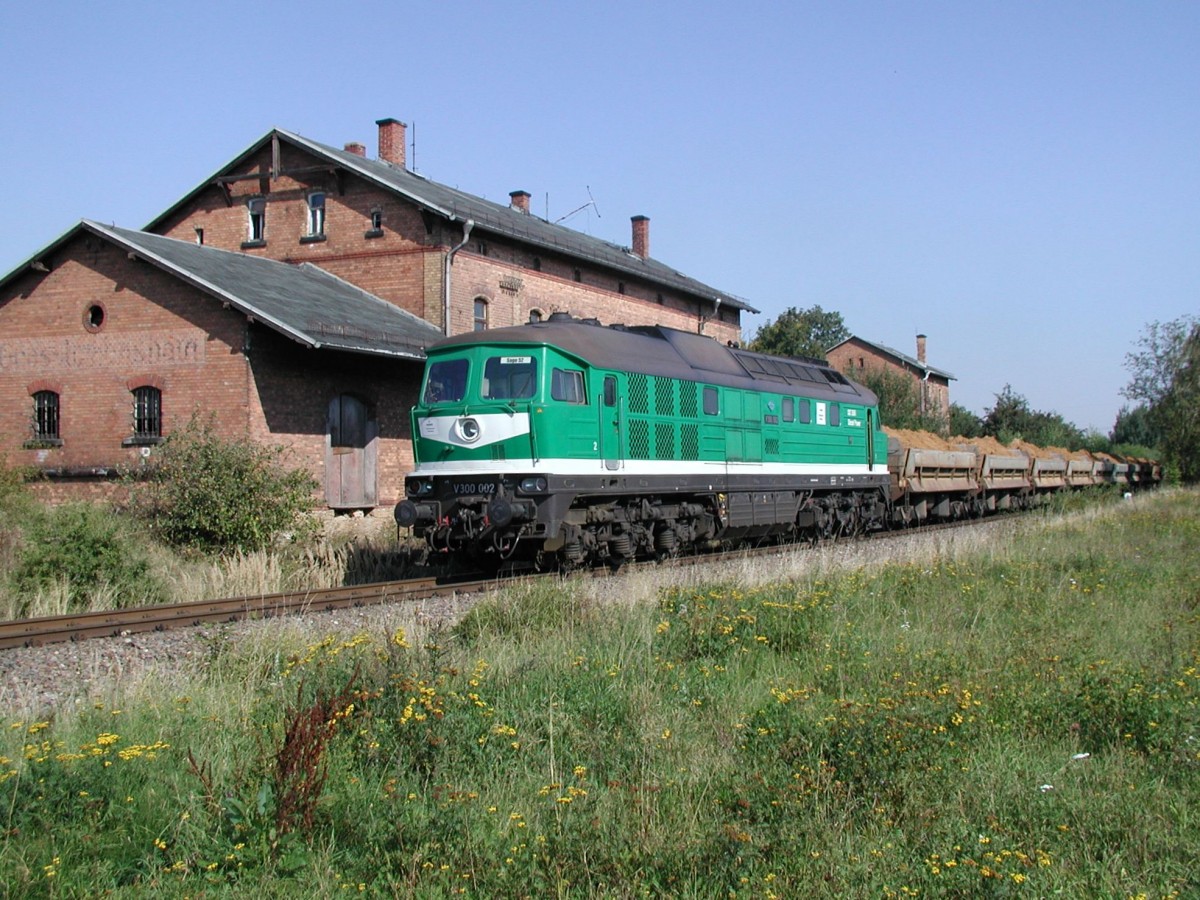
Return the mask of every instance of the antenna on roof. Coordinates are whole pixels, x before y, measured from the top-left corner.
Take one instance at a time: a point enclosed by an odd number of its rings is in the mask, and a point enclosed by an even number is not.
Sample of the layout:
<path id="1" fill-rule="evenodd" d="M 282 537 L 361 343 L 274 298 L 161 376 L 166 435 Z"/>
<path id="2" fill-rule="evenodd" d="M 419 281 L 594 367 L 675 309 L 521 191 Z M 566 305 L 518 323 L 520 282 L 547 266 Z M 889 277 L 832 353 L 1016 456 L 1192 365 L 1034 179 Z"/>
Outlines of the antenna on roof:
<path id="1" fill-rule="evenodd" d="M 415 174 L 418 171 L 416 153 L 416 141 L 415 137 L 416 133 L 416 122 L 414 121 L 411 127 L 411 150 L 412 170 Z"/>
<path id="2" fill-rule="evenodd" d="M 585 186 L 589 196 L 589 201 L 566 214 L 558 219 L 554 220 L 553 224 L 559 224 L 590 206 L 594 208 L 597 218 L 601 217 L 596 203 L 590 191 L 590 186 Z"/>

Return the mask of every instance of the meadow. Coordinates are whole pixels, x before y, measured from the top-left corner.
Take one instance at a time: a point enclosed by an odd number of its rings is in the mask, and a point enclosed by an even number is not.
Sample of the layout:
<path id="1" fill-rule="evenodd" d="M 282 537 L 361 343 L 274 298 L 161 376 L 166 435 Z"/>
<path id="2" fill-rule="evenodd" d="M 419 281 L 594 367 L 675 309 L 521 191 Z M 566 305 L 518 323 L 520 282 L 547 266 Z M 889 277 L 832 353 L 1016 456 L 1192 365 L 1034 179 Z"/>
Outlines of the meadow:
<path id="1" fill-rule="evenodd" d="M 510 587 L 484 600 L 452 627 L 316 636 L 285 627 L 241 642 L 219 642 L 190 672 L 101 692 L 48 716 L 0 719 L 0 883 L 6 896 L 83 897 L 359 896 L 476 897 L 1189 897 L 1200 893 L 1200 513 L 1195 492 L 1164 491 L 1154 496 L 1035 518 L 984 542 L 932 547 L 923 557 L 836 569 L 755 562 L 755 577 L 635 575 L 605 594 L 585 579 Z"/>

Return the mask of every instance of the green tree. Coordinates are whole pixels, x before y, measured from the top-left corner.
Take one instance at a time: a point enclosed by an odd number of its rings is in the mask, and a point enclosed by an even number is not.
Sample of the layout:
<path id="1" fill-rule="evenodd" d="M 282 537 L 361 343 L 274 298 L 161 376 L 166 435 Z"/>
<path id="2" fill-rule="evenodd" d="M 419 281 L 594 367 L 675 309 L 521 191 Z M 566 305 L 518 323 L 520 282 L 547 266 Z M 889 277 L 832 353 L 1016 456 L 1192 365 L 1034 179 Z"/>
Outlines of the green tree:
<path id="1" fill-rule="evenodd" d="M 165 440 L 144 473 L 144 480 L 131 492 L 131 509 L 148 523 L 160 538 L 171 545 L 218 552 L 229 550 L 251 551 L 264 548 L 285 532 L 305 530 L 303 514 L 310 508 L 317 483 L 307 471 L 283 467 L 283 448 L 265 446 L 249 440 L 230 441 L 217 436 L 211 421 L 203 422 L 195 418 Z"/>
<path id="2" fill-rule="evenodd" d="M 949 433 L 953 436 L 959 436 L 971 438 L 983 435 L 982 423 L 980 417 L 963 406 L 956 403 L 951 403 L 950 410 Z"/>
<path id="3" fill-rule="evenodd" d="M 1200 320 L 1193 316 L 1184 316 L 1166 323 L 1154 322 L 1148 324 L 1138 342 L 1140 350 L 1126 355 L 1126 365 L 1132 379 L 1123 392 L 1125 396 L 1147 407 L 1148 424 L 1158 438 L 1157 444 L 1167 465 L 1174 469 L 1185 483 L 1200 482 Z"/>
<path id="4" fill-rule="evenodd" d="M 1001 392 L 996 395 L 996 402 L 992 409 L 986 412 L 982 420 L 982 432 L 1006 444 L 1017 438 L 1043 447 L 1064 447 L 1070 449 L 1078 449 L 1084 445 L 1084 435 L 1080 429 L 1056 413 L 1032 410 L 1025 397 L 1006 384 Z"/>
<path id="5" fill-rule="evenodd" d="M 1150 407 L 1142 404 L 1131 408 L 1125 405 L 1119 410 L 1109 436 L 1112 444 L 1137 445 L 1148 447 L 1156 447 L 1161 437 L 1154 423 Z"/>
<path id="6" fill-rule="evenodd" d="M 920 387 L 916 379 L 898 371 L 880 366 L 870 366 L 864 369 L 848 368 L 845 374 L 867 387 L 877 395 L 881 421 L 892 428 L 932 432 L 945 434 L 948 422 L 937 412 L 921 411 Z"/>
<path id="7" fill-rule="evenodd" d="M 747 347 L 755 352 L 788 357 L 806 357 L 824 359 L 827 350 L 850 336 L 840 313 L 823 310 L 818 304 L 806 309 L 789 308 L 773 321 L 763 325 Z"/>

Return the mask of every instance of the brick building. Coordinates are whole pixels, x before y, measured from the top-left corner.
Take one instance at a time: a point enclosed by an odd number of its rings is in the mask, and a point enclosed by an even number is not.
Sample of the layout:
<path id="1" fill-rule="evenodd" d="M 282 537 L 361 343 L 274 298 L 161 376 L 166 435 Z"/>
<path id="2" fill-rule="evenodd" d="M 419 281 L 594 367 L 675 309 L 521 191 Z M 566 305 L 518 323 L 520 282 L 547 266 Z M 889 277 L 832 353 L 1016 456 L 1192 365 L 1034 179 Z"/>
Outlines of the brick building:
<path id="1" fill-rule="evenodd" d="M 828 363 L 853 378 L 855 373 L 872 367 L 885 369 L 902 374 L 913 379 L 917 387 L 921 413 L 935 413 L 948 421 L 950 408 L 949 382 L 956 377 L 943 370 L 930 366 L 926 362 L 926 335 L 918 334 L 916 340 L 916 358 L 912 357 L 890 347 L 853 336 L 830 348 L 826 354 Z"/>
<path id="2" fill-rule="evenodd" d="M 282 130 L 271 130 L 138 232 L 83 221 L 0 280 L 0 451 L 12 463 L 36 466 L 51 478 L 45 491 L 58 497 L 101 493 L 119 468 L 138 465 L 171 430 L 197 412 L 212 416 L 224 435 L 284 444 L 324 485 L 325 503 L 334 508 L 370 508 L 395 503 L 412 460 L 407 412 L 415 397 L 426 347 L 444 334 L 510 325 L 562 310 L 612 323 L 660 323 L 729 340 L 739 339 L 745 302 L 683 275 L 649 255 L 649 218 L 633 216 L 628 248 L 544 220 L 530 213 L 528 192 L 512 191 L 509 205 L 497 204 L 428 180 L 405 166 L 405 125 L 390 118 L 378 121 L 379 159 L 368 159 L 361 143 L 333 148 Z"/>

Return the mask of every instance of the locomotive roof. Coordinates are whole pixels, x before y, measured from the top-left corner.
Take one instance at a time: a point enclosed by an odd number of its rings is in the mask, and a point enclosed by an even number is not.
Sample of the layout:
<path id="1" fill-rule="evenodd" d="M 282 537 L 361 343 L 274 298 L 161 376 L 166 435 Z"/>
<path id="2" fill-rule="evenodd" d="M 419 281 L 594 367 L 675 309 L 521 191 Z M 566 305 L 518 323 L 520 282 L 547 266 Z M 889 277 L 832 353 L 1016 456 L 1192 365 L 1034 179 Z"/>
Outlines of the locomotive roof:
<path id="1" fill-rule="evenodd" d="M 754 390 L 773 390 L 783 393 L 793 392 L 812 398 L 875 404 L 875 396 L 869 389 L 845 378 L 842 374 L 817 360 L 774 357 L 722 344 L 712 338 L 659 325 L 604 326 L 593 320 L 582 320 L 556 314 L 544 321 L 453 336 L 430 346 L 430 352 L 479 344 L 542 345 L 560 349 L 598 368 L 695 381 Z"/>

